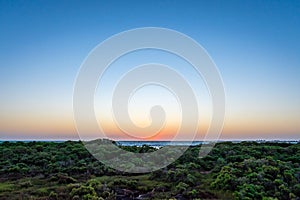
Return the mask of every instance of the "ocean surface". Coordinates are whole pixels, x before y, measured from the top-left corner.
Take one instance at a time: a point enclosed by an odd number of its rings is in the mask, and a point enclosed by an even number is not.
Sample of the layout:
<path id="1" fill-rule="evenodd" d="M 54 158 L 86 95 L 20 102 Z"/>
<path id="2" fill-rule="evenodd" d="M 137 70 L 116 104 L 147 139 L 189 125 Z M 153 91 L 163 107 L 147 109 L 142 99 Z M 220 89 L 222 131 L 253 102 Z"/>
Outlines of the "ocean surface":
<path id="1" fill-rule="evenodd" d="M 198 141 L 163 141 L 116 141 L 117 144 L 123 146 L 141 146 L 146 145 L 154 147 L 161 147 L 169 145 L 172 146 L 194 146 L 206 143 L 208 142 Z"/>
<path id="2" fill-rule="evenodd" d="M 115 141 L 118 145 L 125 146 L 141 146 L 146 145 L 154 147 L 160 147 L 168 145 L 175 146 L 195 146 L 201 144 L 207 143 L 208 142 L 198 141 Z M 35 141 L 33 140 L 23 140 L 25 141 L 19 140 L 21 141 L 13 140 L 6 140 L 9 142 L 23 142 L 27 143 L 29 142 L 33 142 Z M 43 141 L 39 140 L 34 142 L 52 142 L 59 143 L 66 142 L 64 141 L 58 140 L 60 141 L 48 140 Z M 0 143 L 6 142 L 4 141 L 0 141 Z"/>
<path id="3" fill-rule="evenodd" d="M 116 141 L 117 144 L 121 146 L 141 146 L 146 145 L 154 147 L 162 147 L 167 145 L 174 146 L 193 146 L 210 143 L 207 141 L 159 141 Z M 0 144 L 6 141 L 11 142 L 37 142 L 51 142 L 60 143 L 65 142 L 71 140 L 59 140 L 57 141 L 51 140 L 5 140 L 0 140 Z M 276 143 L 286 143 L 297 144 L 300 140 L 298 141 L 292 140 L 288 141 L 280 140 L 252 140 L 252 142 L 263 143 L 269 143 L 267 142 Z M 236 140 L 232 141 L 229 141 L 235 143 L 243 142 L 243 140 Z M 230 142 L 228 141 L 217 141 L 220 142 Z M 73 141 L 77 141 L 79 140 L 75 140 Z"/>

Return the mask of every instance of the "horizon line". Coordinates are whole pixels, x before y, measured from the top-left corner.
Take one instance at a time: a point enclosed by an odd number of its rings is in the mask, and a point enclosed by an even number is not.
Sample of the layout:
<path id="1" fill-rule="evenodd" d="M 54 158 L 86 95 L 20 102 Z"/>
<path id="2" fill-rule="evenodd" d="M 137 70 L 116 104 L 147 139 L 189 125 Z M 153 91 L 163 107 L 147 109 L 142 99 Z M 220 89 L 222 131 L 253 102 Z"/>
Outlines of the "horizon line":
<path id="1" fill-rule="evenodd" d="M 117 142 L 231 142 L 229 141 L 238 142 L 242 142 L 261 141 L 272 142 L 272 141 L 291 142 L 300 142 L 300 139 L 296 140 L 297 139 L 231 139 L 211 140 L 117 140 L 105 138 L 101 138 L 97 139 L 90 140 L 72 139 L 0 139 L 0 142 L 6 142 L 4 141 L 11 142 L 24 142 L 22 141 L 31 142 L 35 142 L 33 141 L 40 142 L 58 142 L 77 141 L 86 141 L 103 140 L 109 140 Z"/>

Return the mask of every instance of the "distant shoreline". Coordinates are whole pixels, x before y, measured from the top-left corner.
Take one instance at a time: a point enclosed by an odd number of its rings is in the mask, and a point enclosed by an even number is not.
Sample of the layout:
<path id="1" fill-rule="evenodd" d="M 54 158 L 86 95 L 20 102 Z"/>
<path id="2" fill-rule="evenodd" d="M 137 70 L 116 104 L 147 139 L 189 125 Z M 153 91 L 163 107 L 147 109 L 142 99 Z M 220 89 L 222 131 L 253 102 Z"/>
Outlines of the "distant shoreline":
<path id="1" fill-rule="evenodd" d="M 157 141 L 140 141 L 132 140 L 134 141 L 126 140 L 111 140 L 114 141 L 119 145 L 122 146 L 141 146 L 145 145 L 152 146 L 159 146 L 174 145 L 172 146 L 181 145 L 188 145 L 193 146 L 197 145 L 217 142 L 218 143 L 228 142 L 237 143 L 247 142 L 266 143 L 285 143 L 296 144 L 300 142 L 300 140 L 228 140 L 208 141 L 202 141 L 198 140 L 192 141 L 183 141 L 185 140 L 179 141 L 169 141 L 165 140 Z M 20 142 L 28 143 L 33 142 L 45 142 L 62 143 L 70 141 L 73 142 L 78 142 L 82 140 L 0 140 L 0 144 L 4 142 L 9 142 L 13 143 Z"/>

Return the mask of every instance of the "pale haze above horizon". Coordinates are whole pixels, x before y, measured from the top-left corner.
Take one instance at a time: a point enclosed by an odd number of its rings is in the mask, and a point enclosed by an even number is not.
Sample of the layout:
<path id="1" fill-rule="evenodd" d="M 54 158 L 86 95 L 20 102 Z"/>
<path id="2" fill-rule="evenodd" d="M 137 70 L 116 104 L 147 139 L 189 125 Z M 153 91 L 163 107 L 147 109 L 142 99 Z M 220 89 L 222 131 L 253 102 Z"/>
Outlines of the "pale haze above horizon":
<path id="1" fill-rule="evenodd" d="M 58 140 L 79 139 L 73 118 L 72 99 L 74 83 L 82 63 L 92 49 L 111 36 L 130 29 L 145 27 L 161 27 L 178 31 L 192 38 L 205 48 L 218 68 L 224 83 L 226 98 L 226 116 L 220 140 L 251 140 L 255 139 L 280 140 L 300 140 L 300 1 L 117 1 L 0 1 L 0 140 Z M 209 125 L 212 113 L 212 107 L 209 94 L 203 81 L 193 70 L 190 65 L 174 55 L 157 50 L 146 50 L 135 52 L 122 57 L 111 65 L 104 75 L 100 83 L 104 85 L 103 90 L 95 92 L 95 111 L 97 119 L 101 120 L 109 138 L 117 140 L 130 140 L 129 136 L 123 135 L 114 124 L 108 107 L 114 84 L 129 68 L 146 63 L 161 63 L 171 66 L 185 77 L 195 92 L 200 109 L 198 139 L 202 138 Z M 150 122 L 148 114 L 152 105 L 162 105 L 166 112 L 166 129 L 149 140 L 170 140 L 180 122 L 180 108 L 174 95 L 161 87 L 150 85 L 137 91 L 129 102 L 129 111 L 132 121 L 138 126 L 147 126 Z"/>

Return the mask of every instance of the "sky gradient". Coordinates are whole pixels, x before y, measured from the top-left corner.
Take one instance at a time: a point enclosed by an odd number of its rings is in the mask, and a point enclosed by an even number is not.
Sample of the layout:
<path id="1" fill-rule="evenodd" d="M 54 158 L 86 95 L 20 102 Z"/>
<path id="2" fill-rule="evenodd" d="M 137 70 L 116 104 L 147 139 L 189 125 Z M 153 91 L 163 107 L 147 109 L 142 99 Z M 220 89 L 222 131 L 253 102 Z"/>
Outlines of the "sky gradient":
<path id="1" fill-rule="evenodd" d="M 155 1 L 10 1 L 0 0 L 0 140 L 67 139 L 78 139 L 73 119 L 72 104 L 72 95 L 74 83 L 81 64 L 91 50 L 102 41 L 115 34 L 130 29 L 144 27 L 162 27 L 176 30 L 193 38 L 205 48 L 218 67 L 224 82 L 226 93 L 226 118 L 221 139 L 277 139 L 298 140 L 300 135 L 300 23 L 300 1 Z M 109 97 L 113 81 L 126 69 L 140 63 L 153 61 L 162 62 L 173 66 L 187 77 L 197 94 L 202 113 L 200 132 L 205 130 L 209 123 L 211 106 L 203 84 L 184 63 L 169 55 L 151 51 L 137 53 L 121 60 L 113 66 L 103 79 L 106 89 L 102 91 Z M 143 115 L 144 108 L 155 102 L 169 106 L 168 110 L 176 113 L 169 117 L 170 127 L 156 139 L 167 139 L 171 137 L 178 120 L 174 97 L 159 88 L 150 87 L 142 90 L 132 99 L 130 110 L 134 122 L 141 126 L 148 124 L 146 115 Z M 107 115 L 105 125 L 112 139 L 123 139 Z M 102 102 L 97 101 L 96 95 L 95 113 L 101 117 L 106 115 Z"/>

